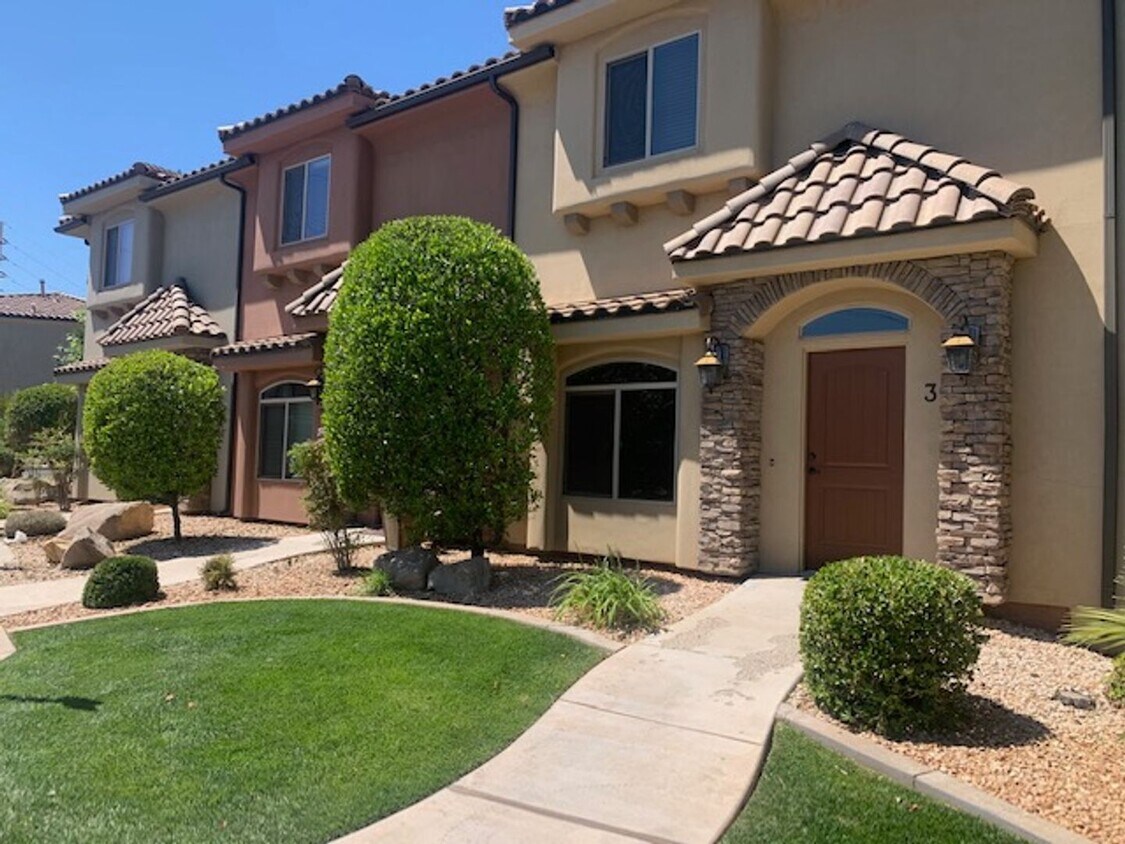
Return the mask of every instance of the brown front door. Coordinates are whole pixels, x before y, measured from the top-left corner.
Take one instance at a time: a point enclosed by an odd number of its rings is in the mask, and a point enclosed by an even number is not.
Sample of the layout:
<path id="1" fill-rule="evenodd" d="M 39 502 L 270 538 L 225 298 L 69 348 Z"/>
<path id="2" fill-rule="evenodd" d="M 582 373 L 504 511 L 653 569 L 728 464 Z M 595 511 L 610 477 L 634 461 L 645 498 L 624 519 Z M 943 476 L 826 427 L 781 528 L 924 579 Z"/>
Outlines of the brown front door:
<path id="1" fill-rule="evenodd" d="M 828 562 L 868 554 L 897 554 L 902 552 L 905 351 L 902 347 L 813 353 L 809 355 L 807 425 L 805 567 L 818 568 Z"/>

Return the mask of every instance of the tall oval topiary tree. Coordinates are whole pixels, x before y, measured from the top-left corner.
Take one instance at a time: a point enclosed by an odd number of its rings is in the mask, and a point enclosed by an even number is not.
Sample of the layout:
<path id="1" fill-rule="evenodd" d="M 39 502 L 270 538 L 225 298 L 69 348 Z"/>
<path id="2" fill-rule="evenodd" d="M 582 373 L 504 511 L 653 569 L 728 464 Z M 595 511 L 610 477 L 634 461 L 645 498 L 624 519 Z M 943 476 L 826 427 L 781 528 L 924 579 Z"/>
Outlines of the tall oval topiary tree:
<path id="1" fill-rule="evenodd" d="M 445 544 L 468 544 L 481 555 L 487 534 L 499 539 L 507 525 L 525 516 L 532 496 L 531 448 L 543 438 L 551 410 L 554 388 L 553 342 L 534 267 L 518 247 L 490 226 L 459 217 L 419 217 L 387 223 L 352 252 L 346 268 L 343 287 L 332 313 L 325 354 L 324 422 L 329 458 L 345 498 L 359 510 L 375 500 L 408 523 L 415 537 Z"/>
<path id="2" fill-rule="evenodd" d="M 84 445 L 91 467 L 98 477 L 123 498 L 149 500 L 168 504 L 172 508 L 176 540 L 182 538 L 179 500 L 202 489 L 215 474 L 224 418 L 224 393 L 217 371 L 179 355 L 155 349 L 115 359 L 95 375 L 89 385 L 83 411 Z"/>

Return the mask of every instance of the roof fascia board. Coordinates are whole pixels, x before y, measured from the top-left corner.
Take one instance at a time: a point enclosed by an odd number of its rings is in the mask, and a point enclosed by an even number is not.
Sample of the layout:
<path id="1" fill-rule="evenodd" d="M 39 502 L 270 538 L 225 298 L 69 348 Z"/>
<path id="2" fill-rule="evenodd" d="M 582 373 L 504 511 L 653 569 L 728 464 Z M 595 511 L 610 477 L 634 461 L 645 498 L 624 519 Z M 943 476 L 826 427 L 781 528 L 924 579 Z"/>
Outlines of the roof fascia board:
<path id="1" fill-rule="evenodd" d="M 953 255 L 1000 251 L 1018 258 L 1034 257 L 1038 252 L 1038 234 L 1024 221 L 1015 217 L 969 223 L 961 223 L 896 233 L 845 239 L 748 253 L 672 262 L 673 275 L 676 280 L 690 285 L 711 284 L 786 273 L 825 269 L 856 264 L 870 264 L 901 260 L 917 260 Z"/>
<path id="2" fill-rule="evenodd" d="M 253 165 L 255 161 L 253 154 L 244 154 L 222 165 L 216 167 L 170 183 L 149 188 L 142 192 L 139 197 L 141 201 L 146 203 L 195 186 L 227 174 L 241 170 Z"/>

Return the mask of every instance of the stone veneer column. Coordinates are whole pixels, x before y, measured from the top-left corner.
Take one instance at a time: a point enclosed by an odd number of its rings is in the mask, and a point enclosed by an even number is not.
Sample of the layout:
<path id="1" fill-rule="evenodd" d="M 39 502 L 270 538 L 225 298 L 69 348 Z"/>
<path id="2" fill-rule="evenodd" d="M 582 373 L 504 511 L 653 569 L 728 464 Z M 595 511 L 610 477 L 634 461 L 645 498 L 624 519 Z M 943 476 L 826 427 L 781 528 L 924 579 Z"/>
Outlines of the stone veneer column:
<path id="1" fill-rule="evenodd" d="M 759 548 L 761 420 L 764 368 L 764 346 L 761 341 L 741 337 L 736 316 L 740 306 L 749 296 L 750 288 L 745 282 L 715 288 L 712 318 L 712 334 L 729 345 L 730 361 L 722 382 L 711 390 L 703 389 L 700 442 L 700 533 L 699 566 L 703 571 L 736 575 L 757 569 Z"/>
<path id="2" fill-rule="evenodd" d="M 974 578 L 986 603 L 1000 603 L 1005 599 L 1012 535 L 1010 510 L 1012 446 L 1011 319 L 1012 257 L 1000 253 L 943 259 L 924 263 L 925 268 L 958 294 L 964 304 L 963 317 L 946 326 L 946 338 L 966 324 L 978 326 L 982 332 L 973 369 L 968 375 L 956 375 L 943 368 L 940 393 L 942 428 L 938 477 L 939 507 L 937 534 L 938 562 Z"/>

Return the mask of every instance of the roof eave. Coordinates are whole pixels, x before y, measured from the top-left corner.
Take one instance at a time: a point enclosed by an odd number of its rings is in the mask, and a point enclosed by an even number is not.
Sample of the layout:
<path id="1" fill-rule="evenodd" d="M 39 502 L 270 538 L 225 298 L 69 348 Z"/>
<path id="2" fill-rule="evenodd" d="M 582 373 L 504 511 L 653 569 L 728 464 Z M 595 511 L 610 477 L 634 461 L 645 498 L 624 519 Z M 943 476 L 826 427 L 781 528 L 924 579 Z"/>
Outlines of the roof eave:
<path id="1" fill-rule="evenodd" d="M 843 238 L 836 240 L 687 260 L 672 260 L 673 277 L 684 285 L 705 285 L 779 274 L 903 260 L 917 260 L 954 255 L 999 251 L 1020 259 L 1038 255 L 1038 230 L 1021 217 L 1003 217 L 990 220 L 950 224 L 870 236 Z"/>
<path id="2" fill-rule="evenodd" d="M 142 192 L 139 197 L 142 202 L 149 202 L 210 181 L 251 166 L 256 162 L 253 154 L 244 154 L 221 165 L 185 178 L 149 188 Z"/>

